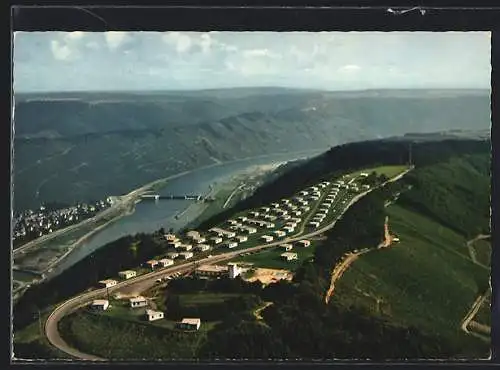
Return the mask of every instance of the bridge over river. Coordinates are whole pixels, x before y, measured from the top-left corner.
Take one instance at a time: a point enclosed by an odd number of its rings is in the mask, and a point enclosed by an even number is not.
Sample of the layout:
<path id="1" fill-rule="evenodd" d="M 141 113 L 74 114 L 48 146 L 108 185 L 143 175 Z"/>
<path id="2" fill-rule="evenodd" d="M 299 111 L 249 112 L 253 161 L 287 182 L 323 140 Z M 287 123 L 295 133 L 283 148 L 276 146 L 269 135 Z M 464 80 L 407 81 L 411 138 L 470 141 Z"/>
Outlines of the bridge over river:
<path id="1" fill-rule="evenodd" d="M 147 194 L 140 197 L 143 199 L 149 199 L 157 201 L 158 200 L 192 200 L 199 201 L 207 199 L 205 198 L 201 195 L 197 194 L 177 195 L 167 195 L 151 194 Z"/>

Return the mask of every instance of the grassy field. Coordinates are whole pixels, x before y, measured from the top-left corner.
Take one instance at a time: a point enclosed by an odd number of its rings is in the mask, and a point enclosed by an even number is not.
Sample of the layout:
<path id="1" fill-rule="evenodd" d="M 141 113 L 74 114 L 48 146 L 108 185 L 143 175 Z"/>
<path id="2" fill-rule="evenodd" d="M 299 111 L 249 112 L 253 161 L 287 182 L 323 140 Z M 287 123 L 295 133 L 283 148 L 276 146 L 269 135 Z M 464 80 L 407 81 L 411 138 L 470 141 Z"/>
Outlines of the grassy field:
<path id="1" fill-rule="evenodd" d="M 298 257 L 297 260 L 288 262 L 281 259 L 280 256 L 285 251 L 278 247 L 271 248 L 262 252 L 236 258 L 228 262 L 235 262 L 252 263 L 254 267 L 263 268 L 285 269 L 293 271 L 299 268 L 303 262 L 314 256 L 314 252 L 317 242 L 311 242 L 311 246 L 304 248 L 295 246 L 291 252 L 297 253 Z"/>
<path id="2" fill-rule="evenodd" d="M 109 359 L 138 359 L 192 359 L 200 345 L 204 342 L 208 328 L 202 325 L 198 332 L 184 332 L 167 328 L 121 320 L 105 315 L 97 315 L 80 311 L 64 318 L 60 324 L 60 329 L 65 341 L 85 352 L 90 353 Z"/>
<path id="3" fill-rule="evenodd" d="M 55 306 L 50 306 L 41 313 L 40 321 L 36 320 L 22 330 L 15 332 L 13 338 L 14 354 L 17 359 L 67 359 L 71 358 L 70 356 L 52 346 L 48 341 L 43 332 L 43 325 Z"/>
<path id="4" fill-rule="evenodd" d="M 356 304 L 364 306 L 373 311 L 407 325 L 414 325 L 430 332 L 455 336 L 459 330 L 460 322 L 489 278 L 489 271 L 473 263 L 464 247 L 465 240 L 461 236 L 418 214 L 407 210 L 397 205 L 393 205 L 388 208 L 390 229 L 400 237 L 401 241 L 390 249 L 371 252 L 357 260 L 345 274 L 337 285 L 333 300 L 342 305 Z"/>
<path id="5" fill-rule="evenodd" d="M 474 248 L 476 256 L 477 261 L 482 264 L 485 265 L 490 266 L 491 264 L 491 254 L 492 256 L 491 241 L 489 240 L 477 240 L 472 246 L 472 248 Z"/>
<path id="6" fill-rule="evenodd" d="M 379 176 L 383 174 L 389 178 L 391 178 L 399 174 L 409 168 L 407 167 L 409 166 L 379 166 L 381 167 L 368 168 L 358 171 L 355 172 L 350 174 L 351 178 L 353 176 L 357 176 L 361 173 L 363 172 L 368 173 L 375 172 Z"/>

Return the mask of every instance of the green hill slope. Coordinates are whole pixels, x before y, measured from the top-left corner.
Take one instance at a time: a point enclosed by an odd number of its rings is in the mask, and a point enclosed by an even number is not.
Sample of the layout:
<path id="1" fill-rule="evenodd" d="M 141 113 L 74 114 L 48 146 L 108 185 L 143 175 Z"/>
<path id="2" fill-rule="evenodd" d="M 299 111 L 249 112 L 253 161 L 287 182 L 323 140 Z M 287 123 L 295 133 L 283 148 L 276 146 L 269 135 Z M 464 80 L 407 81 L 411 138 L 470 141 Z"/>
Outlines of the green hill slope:
<path id="1" fill-rule="evenodd" d="M 369 310 L 374 314 L 403 325 L 412 325 L 430 334 L 442 334 L 449 338 L 464 336 L 459 326 L 475 299 L 488 289 L 490 271 L 487 258 L 474 262 L 466 245 L 467 240 L 481 233 L 489 233 L 489 202 L 490 196 L 489 155 L 485 153 L 455 157 L 443 162 L 416 170 L 404 180 L 414 187 L 402 194 L 398 200 L 387 208 L 391 232 L 401 239 L 388 249 L 374 251 L 360 257 L 342 277 L 336 288 L 332 303 L 344 306 L 359 306 Z"/>

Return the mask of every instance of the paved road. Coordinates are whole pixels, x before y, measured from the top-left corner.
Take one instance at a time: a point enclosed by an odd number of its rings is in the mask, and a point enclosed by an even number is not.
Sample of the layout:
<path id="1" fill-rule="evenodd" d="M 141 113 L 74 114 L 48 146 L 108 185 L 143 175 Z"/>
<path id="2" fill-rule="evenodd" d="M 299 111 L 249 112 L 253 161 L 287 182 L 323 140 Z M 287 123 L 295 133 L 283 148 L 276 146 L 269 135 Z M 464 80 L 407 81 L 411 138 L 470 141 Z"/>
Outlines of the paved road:
<path id="1" fill-rule="evenodd" d="M 81 294 L 64 302 L 55 309 L 48 318 L 45 324 L 45 334 L 50 343 L 55 347 L 64 352 L 78 359 L 96 361 L 104 361 L 105 359 L 92 355 L 83 353 L 69 346 L 62 338 L 58 330 L 58 322 L 65 316 L 88 304 L 93 300 L 101 297 L 105 297 L 107 293 L 106 289 L 102 288 Z M 364 196 L 371 192 L 374 188 L 359 194 L 350 201 L 339 216 L 329 224 L 321 228 L 302 235 L 298 235 L 274 242 L 236 251 L 225 253 L 195 261 L 198 263 L 208 263 L 213 264 L 232 259 L 244 253 L 253 252 L 268 248 L 274 247 L 284 243 L 289 243 L 316 236 L 325 232 L 334 227 L 338 219 L 356 202 Z M 190 261 L 172 267 L 152 272 L 135 278 L 120 282 L 115 286 L 108 289 L 110 294 L 123 288 L 131 286 L 135 284 L 142 283 L 147 280 L 156 279 L 178 272 L 184 273 L 193 269 L 195 262 Z M 397 180 L 406 174 L 408 170 L 385 183 Z"/>

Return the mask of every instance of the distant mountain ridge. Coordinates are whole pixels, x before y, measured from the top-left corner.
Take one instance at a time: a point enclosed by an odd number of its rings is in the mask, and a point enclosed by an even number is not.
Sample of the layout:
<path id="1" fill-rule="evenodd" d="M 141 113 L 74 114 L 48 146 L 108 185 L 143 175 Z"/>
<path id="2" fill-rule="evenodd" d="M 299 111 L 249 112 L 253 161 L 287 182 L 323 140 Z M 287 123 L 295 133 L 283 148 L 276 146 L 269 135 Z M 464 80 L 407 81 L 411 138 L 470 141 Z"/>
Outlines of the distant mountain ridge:
<path id="1" fill-rule="evenodd" d="M 490 99 L 488 90 L 380 90 L 340 92 L 260 88 L 254 89 L 229 89 L 186 92 L 21 94 L 16 96 L 14 158 L 15 210 L 35 207 L 42 201 L 60 200 L 68 203 L 125 193 L 147 182 L 176 173 L 221 161 L 226 161 L 266 154 L 326 148 L 348 142 L 403 135 L 409 132 L 420 133 L 451 130 L 490 129 Z"/>

